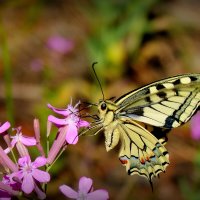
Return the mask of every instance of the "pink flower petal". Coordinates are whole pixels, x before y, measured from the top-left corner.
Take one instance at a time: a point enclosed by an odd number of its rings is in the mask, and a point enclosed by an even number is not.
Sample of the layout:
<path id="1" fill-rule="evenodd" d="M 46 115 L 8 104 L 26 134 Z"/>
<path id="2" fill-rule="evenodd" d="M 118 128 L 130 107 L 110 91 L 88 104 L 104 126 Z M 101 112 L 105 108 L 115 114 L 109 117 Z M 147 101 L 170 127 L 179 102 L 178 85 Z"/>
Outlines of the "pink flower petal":
<path id="1" fill-rule="evenodd" d="M 105 190 L 100 190 L 102 189 L 98 190 L 97 190 L 93 192 L 87 194 L 87 200 L 108 200 L 109 198 L 108 192 Z"/>
<path id="2" fill-rule="evenodd" d="M 76 144 L 78 141 L 78 133 L 77 128 L 74 124 L 70 124 L 69 123 L 68 128 L 66 136 L 66 140 L 68 144 Z"/>
<path id="3" fill-rule="evenodd" d="M 6 122 L 0 126 L 0 134 L 3 133 L 11 127 L 9 126 L 11 126 L 9 122 Z"/>
<path id="4" fill-rule="evenodd" d="M 32 172 L 32 176 L 38 181 L 44 183 L 49 182 L 50 181 L 50 177 L 49 173 L 38 169 L 34 169 Z"/>
<path id="5" fill-rule="evenodd" d="M 26 194 L 30 194 L 33 190 L 34 188 L 34 181 L 32 175 L 29 173 L 28 173 L 24 176 L 22 184 L 22 189 Z"/>
<path id="6" fill-rule="evenodd" d="M 14 147 L 17 142 L 16 138 L 14 136 L 11 142 L 11 147 Z"/>
<path id="7" fill-rule="evenodd" d="M 85 177 L 81 177 L 79 181 L 79 191 L 81 191 L 85 193 L 88 193 L 92 187 L 93 182 L 92 179 Z"/>
<path id="8" fill-rule="evenodd" d="M 60 119 L 55 117 L 51 115 L 48 116 L 48 121 L 52 122 L 53 123 L 58 126 L 68 125 L 66 124 L 68 124 L 66 120 L 64 119 Z"/>
<path id="9" fill-rule="evenodd" d="M 19 158 L 18 163 L 21 167 L 22 166 L 27 165 L 25 164 L 31 161 L 29 156 L 25 156 L 21 158 Z"/>
<path id="10" fill-rule="evenodd" d="M 20 171 L 14 172 L 13 171 L 12 176 L 18 178 L 20 180 L 22 180 L 24 176 L 23 171 L 21 169 Z"/>
<path id="11" fill-rule="evenodd" d="M 21 137 L 21 141 L 24 145 L 28 146 L 32 146 L 36 145 L 36 139 L 32 137 L 22 136 Z"/>
<path id="12" fill-rule="evenodd" d="M 47 161 L 47 159 L 41 156 L 39 157 L 37 157 L 35 161 L 34 160 L 33 165 L 37 168 L 45 165 Z"/>
<path id="13" fill-rule="evenodd" d="M 69 198 L 76 199 L 78 198 L 78 193 L 68 186 L 66 185 L 61 185 L 59 188 L 59 189 L 65 196 Z"/>
<path id="14" fill-rule="evenodd" d="M 69 114 L 69 113 L 68 109 L 61 109 L 54 107 L 50 104 L 47 104 L 48 108 L 49 108 L 55 112 L 64 116 L 68 116 Z"/>

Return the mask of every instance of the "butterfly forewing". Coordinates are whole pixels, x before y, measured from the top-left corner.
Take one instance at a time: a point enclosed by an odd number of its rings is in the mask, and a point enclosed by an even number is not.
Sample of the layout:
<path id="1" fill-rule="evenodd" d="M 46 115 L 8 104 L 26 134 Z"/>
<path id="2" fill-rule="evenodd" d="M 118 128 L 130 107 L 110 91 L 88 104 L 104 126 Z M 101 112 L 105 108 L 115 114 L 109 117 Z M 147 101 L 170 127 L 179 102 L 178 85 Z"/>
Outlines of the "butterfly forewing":
<path id="1" fill-rule="evenodd" d="M 130 92 L 122 97 L 116 100 L 115 103 L 119 106 L 118 113 L 119 116 L 123 116 L 155 126 L 160 127 L 168 128 L 170 129 L 178 126 L 186 122 L 191 118 L 195 111 L 198 107 L 200 103 L 200 74 L 195 74 L 193 75 L 186 75 L 178 76 L 162 80 L 151 84 L 134 91 Z"/>

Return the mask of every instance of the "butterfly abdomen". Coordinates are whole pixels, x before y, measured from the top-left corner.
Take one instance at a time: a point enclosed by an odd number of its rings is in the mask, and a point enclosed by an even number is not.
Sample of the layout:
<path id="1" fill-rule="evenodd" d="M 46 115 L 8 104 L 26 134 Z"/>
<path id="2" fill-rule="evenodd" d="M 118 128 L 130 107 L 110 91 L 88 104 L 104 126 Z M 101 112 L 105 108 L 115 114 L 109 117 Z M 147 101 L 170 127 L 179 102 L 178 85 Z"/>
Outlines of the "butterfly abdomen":
<path id="1" fill-rule="evenodd" d="M 106 126 L 104 132 L 105 138 L 105 142 L 106 150 L 109 151 L 115 147 L 119 142 L 120 137 L 120 133 L 119 132 L 117 128 L 116 130 L 116 126 L 118 126 L 118 122 L 117 121 L 113 121 L 113 122 Z"/>

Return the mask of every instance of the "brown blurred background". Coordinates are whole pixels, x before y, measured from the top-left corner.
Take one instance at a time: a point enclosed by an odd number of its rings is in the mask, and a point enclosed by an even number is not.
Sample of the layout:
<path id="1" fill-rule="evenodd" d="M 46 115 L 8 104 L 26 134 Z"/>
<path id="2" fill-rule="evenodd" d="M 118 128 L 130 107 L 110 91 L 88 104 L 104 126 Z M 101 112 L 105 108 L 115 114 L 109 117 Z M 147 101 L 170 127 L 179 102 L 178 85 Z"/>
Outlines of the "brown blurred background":
<path id="1" fill-rule="evenodd" d="M 11 121 L 13 126 L 22 126 L 23 134 L 33 135 L 33 119 L 36 117 L 40 119 L 43 137 L 45 137 L 47 115 L 51 113 L 46 106 L 47 102 L 57 107 L 64 108 L 70 101 L 71 96 L 75 104 L 78 100 L 96 103 L 102 97 L 100 89 L 91 69 L 91 64 L 97 60 L 96 70 L 103 87 L 106 98 L 114 96 L 118 97 L 126 92 L 159 79 L 174 75 L 185 73 L 200 73 L 200 0 L 112 0 L 108 1 L 88 0 L 75 1 L 71 0 L 20 0 L 10 1 L 0 0 L 0 122 Z M 170 163 L 166 172 L 161 174 L 159 179 L 154 180 L 154 190 L 153 194 L 147 180 L 138 176 L 128 176 L 118 160 L 118 152 L 116 148 L 107 154 L 104 145 L 103 133 L 93 137 L 82 137 L 77 145 L 68 147 L 65 153 L 52 169 L 52 180 L 48 187 L 48 199 L 64 199 L 58 190 L 58 186 L 64 183 L 76 189 L 80 176 L 86 176 L 92 178 L 96 189 L 101 188 L 108 190 L 111 199 L 119 200 L 146 199 L 153 199 L 160 200 L 175 199 L 179 200 L 188 199 L 196 200 L 200 198 L 200 148 L 199 141 L 192 139 L 190 123 L 176 129 L 170 133 L 167 148 L 170 154 Z"/>

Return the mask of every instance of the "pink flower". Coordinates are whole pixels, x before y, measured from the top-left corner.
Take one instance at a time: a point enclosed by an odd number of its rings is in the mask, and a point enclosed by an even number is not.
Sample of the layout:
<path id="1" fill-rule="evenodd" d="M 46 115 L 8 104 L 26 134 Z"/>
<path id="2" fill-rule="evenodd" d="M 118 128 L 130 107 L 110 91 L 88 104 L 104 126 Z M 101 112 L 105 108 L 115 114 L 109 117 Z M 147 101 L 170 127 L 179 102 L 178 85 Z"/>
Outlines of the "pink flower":
<path id="1" fill-rule="evenodd" d="M 191 122 L 191 128 L 192 138 L 196 140 L 200 140 L 200 111 L 198 112 L 197 113 L 197 114 L 192 117 Z"/>
<path id="2" fill-rule="evenodd" d="M 32 146 L 36 145 L 36 139 L 32 137 L 24 136 L 23 136 L 21 131 L 21 127 L 19 127 L 15 129 L 17 132 L 15 136 L 11 136 L 12 139 L 11 144 L 13 148 L 15 145 L 15 144 L 20 143 L 24 144 L 26 146 Z"/>
<path id="3" fill-rule="evenodd" d="M 79 104 L 78 102 L 73 108 L 72 104 L 68 105 L 66 109 L 59 109 L 54 107 L 49 104 L 48 105 L 49 108 L 55 112 L 64 116 L 64 118 L 62 119 L 60 119 L 51 115 L 48 117 L 48 121 L 54 124 L 59 128 L 57 136 L 49 152 L 47 160 L 47 163 L 50 164 L 52 163 L 58 154 L 62 147 L 64 147 L 64 145 L 67 141 L 67 144 L 76 144 L 78 141 L 78 129 L 81 127 L 85 127 L 89 126 L 89 123 L 87 121 L 81 120 L 78 114 L 78 109 L 76 108 Z"/>
<path id="4" fill-rule="evenodd" d="M 77 192 L 70 187 L 66 185 L 63 185 L 59 187 L 60 191 L 67 197 L 72 199 L 83 200 L 105 200 L 109 199 L 109 196 L 107 191 L 102 189 L 96 190 L 94 191 L 92 186 L 93 182 L 92 179 L 85 177 L 81 177 L 79 181 L 79 187 L 78 192 Z"/>
<path id="5" fill-rule="evenodd" d="M 77 106 L 81 103 L 77 103 L 74 107 L 70 104 L 71 105 L 68 105 L 66 109 L 59 109 L 54 107 L 49 104 L 48 105 L 49 108 L 55 112 L 64 116 L 66 118 L 60 119 L 51 115 L 48 118 L 49 121 L 53 123 L 58 127 L 68 127 L 67 129 L 66 136 L 65 138 L 68 144 L 76 144 L 78 141 L 78 129 L 82 127 L 88 127 L 89 125 L 89 123 L 87 121 L 81 120 L 79 116 L 78 115 L 78 111 Z"/>
<path id="6" fill-rule="evenodd" d="M 47 44 L 48 48 L 54 50 L 56 52 L 63 54 L 65 54 L 71 51 L 74 47 L 74 43 L 70 40 L 65 38 L 65 37 L 60 36 L 56 35 L 58 36 L 53 36 L 48 39 Z"/>
<path id="7" fill-rule="evenodd" d="M 12 148 L 16 145 L 18 151 L 21 156 L 21 157 L 26 156 L 30 155 L 29 154 L 27 149 L 26 146 L 32 146 L 36 145 L 36 139 L 32 137 L 24 136 L 23 136 L 21 131 L 21 127 L 17 127 L 19 128 L 13 129 L 17 131 L 15 136 L 11 136 L 12 139 L 11 144 L 11 148 Z M 7 154 L 10 151 L 9 147 L 6 151 Z"/>
<path id="8" fill-rule="evenodd" d="M 46 195 L 38 188 L 37 184 L 40 183 L 45 183 L 50 181 L 50 176 L 48 172 L 43 171 L 39 169 L 38 168 L 45 165 L 46 163 L 46 158 L 42 157 L 37 157 L 35 161 L 33 162 L 31 162 L 30 157 L 26 156 L 21 158 L 18 160 L 19 167 L 19 171 L 14 173 L 14 177 L 15 175 L 20 181 L 21 179 L 22 183 L 21 187 L 22 191 L 26 193 L 26 194 L 30 194 L 34 189 L 40 199 L 44 199 Z"/>

